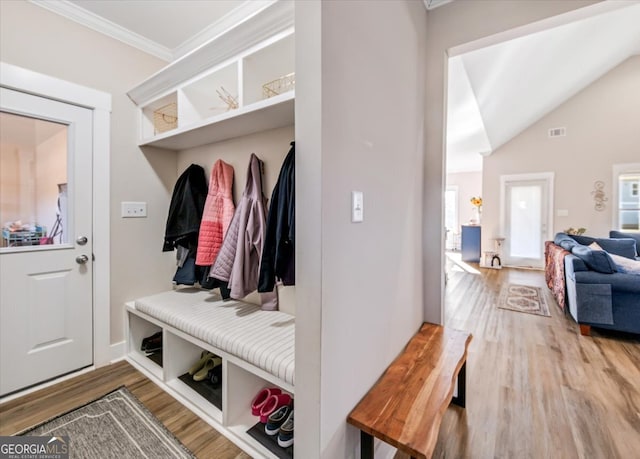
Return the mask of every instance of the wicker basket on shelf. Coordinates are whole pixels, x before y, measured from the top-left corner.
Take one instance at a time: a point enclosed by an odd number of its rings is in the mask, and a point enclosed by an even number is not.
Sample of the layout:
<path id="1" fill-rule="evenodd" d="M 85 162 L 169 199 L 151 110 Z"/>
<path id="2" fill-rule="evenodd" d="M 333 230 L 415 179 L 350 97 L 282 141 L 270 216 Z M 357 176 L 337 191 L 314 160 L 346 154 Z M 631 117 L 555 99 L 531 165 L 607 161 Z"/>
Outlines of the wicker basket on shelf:
<path id="1" fill-rule="evenodd" d="M 178 123 L 177 108 L 177 103 L 173 102 L 159 108 L 154 111 L 154 116 L 153 120 L 154 128 L 154 134 L 158 134 L 177 128 Z"/>
<path id="2" fill-rule="evenodd" d="M 277 79 L 264 84 L 263 87 L 263 97 L 264 99 L 272 97 L 289 91 L 295 89 L 295 72 L 283 76 Z"/>

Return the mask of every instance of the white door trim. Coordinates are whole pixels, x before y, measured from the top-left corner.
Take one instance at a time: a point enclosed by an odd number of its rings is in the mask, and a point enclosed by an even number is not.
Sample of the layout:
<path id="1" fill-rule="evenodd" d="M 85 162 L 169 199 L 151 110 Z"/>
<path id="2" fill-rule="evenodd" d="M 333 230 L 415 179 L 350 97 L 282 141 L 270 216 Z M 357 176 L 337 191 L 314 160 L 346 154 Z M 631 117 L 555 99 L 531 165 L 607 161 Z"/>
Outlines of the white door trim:
<path id="1" fill-rule="evenodd" d="M 547 240 L 552 240 L 554 235 L 554 223 L 553 219 L 554 211 L 554 172 L 541 172 L 539 173 L 513 174 L 503 175 L 500 176 L 500 235 L 504 237 L 506 230 L 506 184 L 509 182 L 535 180 L 542 180 L 546 181 L 548 186 L 547 219 L 547 228 L 545 236 Z"/>
<path id="2" fill-rule="evenodd" d="M 98 367 L 107 364 L 111 361 L 110 339 L 110 222 L 110 131 L 111 94 L 2 62 L 0 62 L 0 86 L 66 103 L 90 108 L 93 112 L 93 230 L 95 263 L 94 264 L 93 317 L 94 365 Z"/>

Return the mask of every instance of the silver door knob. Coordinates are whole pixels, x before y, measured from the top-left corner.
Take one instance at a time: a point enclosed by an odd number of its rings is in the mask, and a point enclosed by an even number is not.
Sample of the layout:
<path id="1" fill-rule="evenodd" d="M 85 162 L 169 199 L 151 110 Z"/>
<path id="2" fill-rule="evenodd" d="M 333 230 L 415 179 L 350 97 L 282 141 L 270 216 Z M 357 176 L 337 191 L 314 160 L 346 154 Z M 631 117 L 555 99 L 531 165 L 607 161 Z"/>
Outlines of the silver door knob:
<path id="1" fill-rule="evenodd" d="M 85 254 L 78 256 L 77 256 L 75 260 L 78 264 L 83 264 L 87 263 L 88 259 L 87 255 L 83 255 Z"/>
<path id="2" fill-rule="evenodd" d="M 79 245 L 86 245 L 88 241 L 87 237 L 83 236 L 76 238 L 76 243 Z"/>

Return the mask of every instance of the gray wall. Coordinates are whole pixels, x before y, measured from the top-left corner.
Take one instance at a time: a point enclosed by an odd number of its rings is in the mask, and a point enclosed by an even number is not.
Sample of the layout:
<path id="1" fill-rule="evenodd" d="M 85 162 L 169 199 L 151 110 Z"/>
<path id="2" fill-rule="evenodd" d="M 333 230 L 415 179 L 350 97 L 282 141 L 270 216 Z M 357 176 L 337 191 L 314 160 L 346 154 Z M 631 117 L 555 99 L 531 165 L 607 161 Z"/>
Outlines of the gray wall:
<path id="1" fill-rule="evenodd" d="M 298 242 L 312 241 L 313 247 L 299 247 L 298 272 L 313 274 L 313 280 L 302 277 L 296 287 L 299 299 L 296 336 L 310 346 L 311 354 L 300 348 L 296 365 L 305 365 L 306 369 L 297 368 L 296 385 L 304 389 L 296 400 L 297 430 L 305 445 L 295 453 L 304 457 L 353 458 L 360 439 L 357 430 L 344 424 L 347 415 L 417 330 L 422 321 L 421 225 L 426 12 L 421 1 L 380 2 L 301 2 L 297 4 L 297 19 L 305 13 L 296 27 L 299 52 L 303 42 L 306 46 L 303 59 L 298 53 L 296 99 L 296 131 L 299 163 L 298 186 L 311 189 L 301 190 L 297 226 Z M 351 224 L 350 205 L 352 189 L 364 192 L 364 223 Z M 314 382 L 307 386 L 306 371 L 320 379 L 320 387 Z M 308 76 L 314 83 L 314 87 L 301 87 Z M 302 314 L 320 318 L 317 322 L 306 321 Z M 320 290 L 306 282 L 320 282 Z M 321 345 L 310 337 L 319 334 Z M 320 419 L 313 413 L 320 404 Z"/>

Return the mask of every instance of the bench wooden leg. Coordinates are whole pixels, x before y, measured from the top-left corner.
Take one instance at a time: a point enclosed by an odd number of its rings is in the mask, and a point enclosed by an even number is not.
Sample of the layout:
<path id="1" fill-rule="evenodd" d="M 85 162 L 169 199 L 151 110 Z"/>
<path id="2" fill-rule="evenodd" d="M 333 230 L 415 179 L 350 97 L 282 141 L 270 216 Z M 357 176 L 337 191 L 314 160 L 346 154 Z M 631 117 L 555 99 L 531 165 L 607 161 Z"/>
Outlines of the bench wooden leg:
<path id="1" fill-rule="evenodd" d="M 586 336 L 590 336 L 591 325 L 580 324 L 579 326 L 581 335 Z"/>
<path id="2" fill-rule="evenodd" d="M 466 399 L 466 360 L 462 366 L 458 374 L 457 379 L 457 396 L 452 398 L 452 403 L 461 407 L 465 409 Z"/>
<path id="3" fill-rule="evenodd" d="M 361 430 L 361 459 L 374 459 L 374 440 L 373 436 Z"/>

